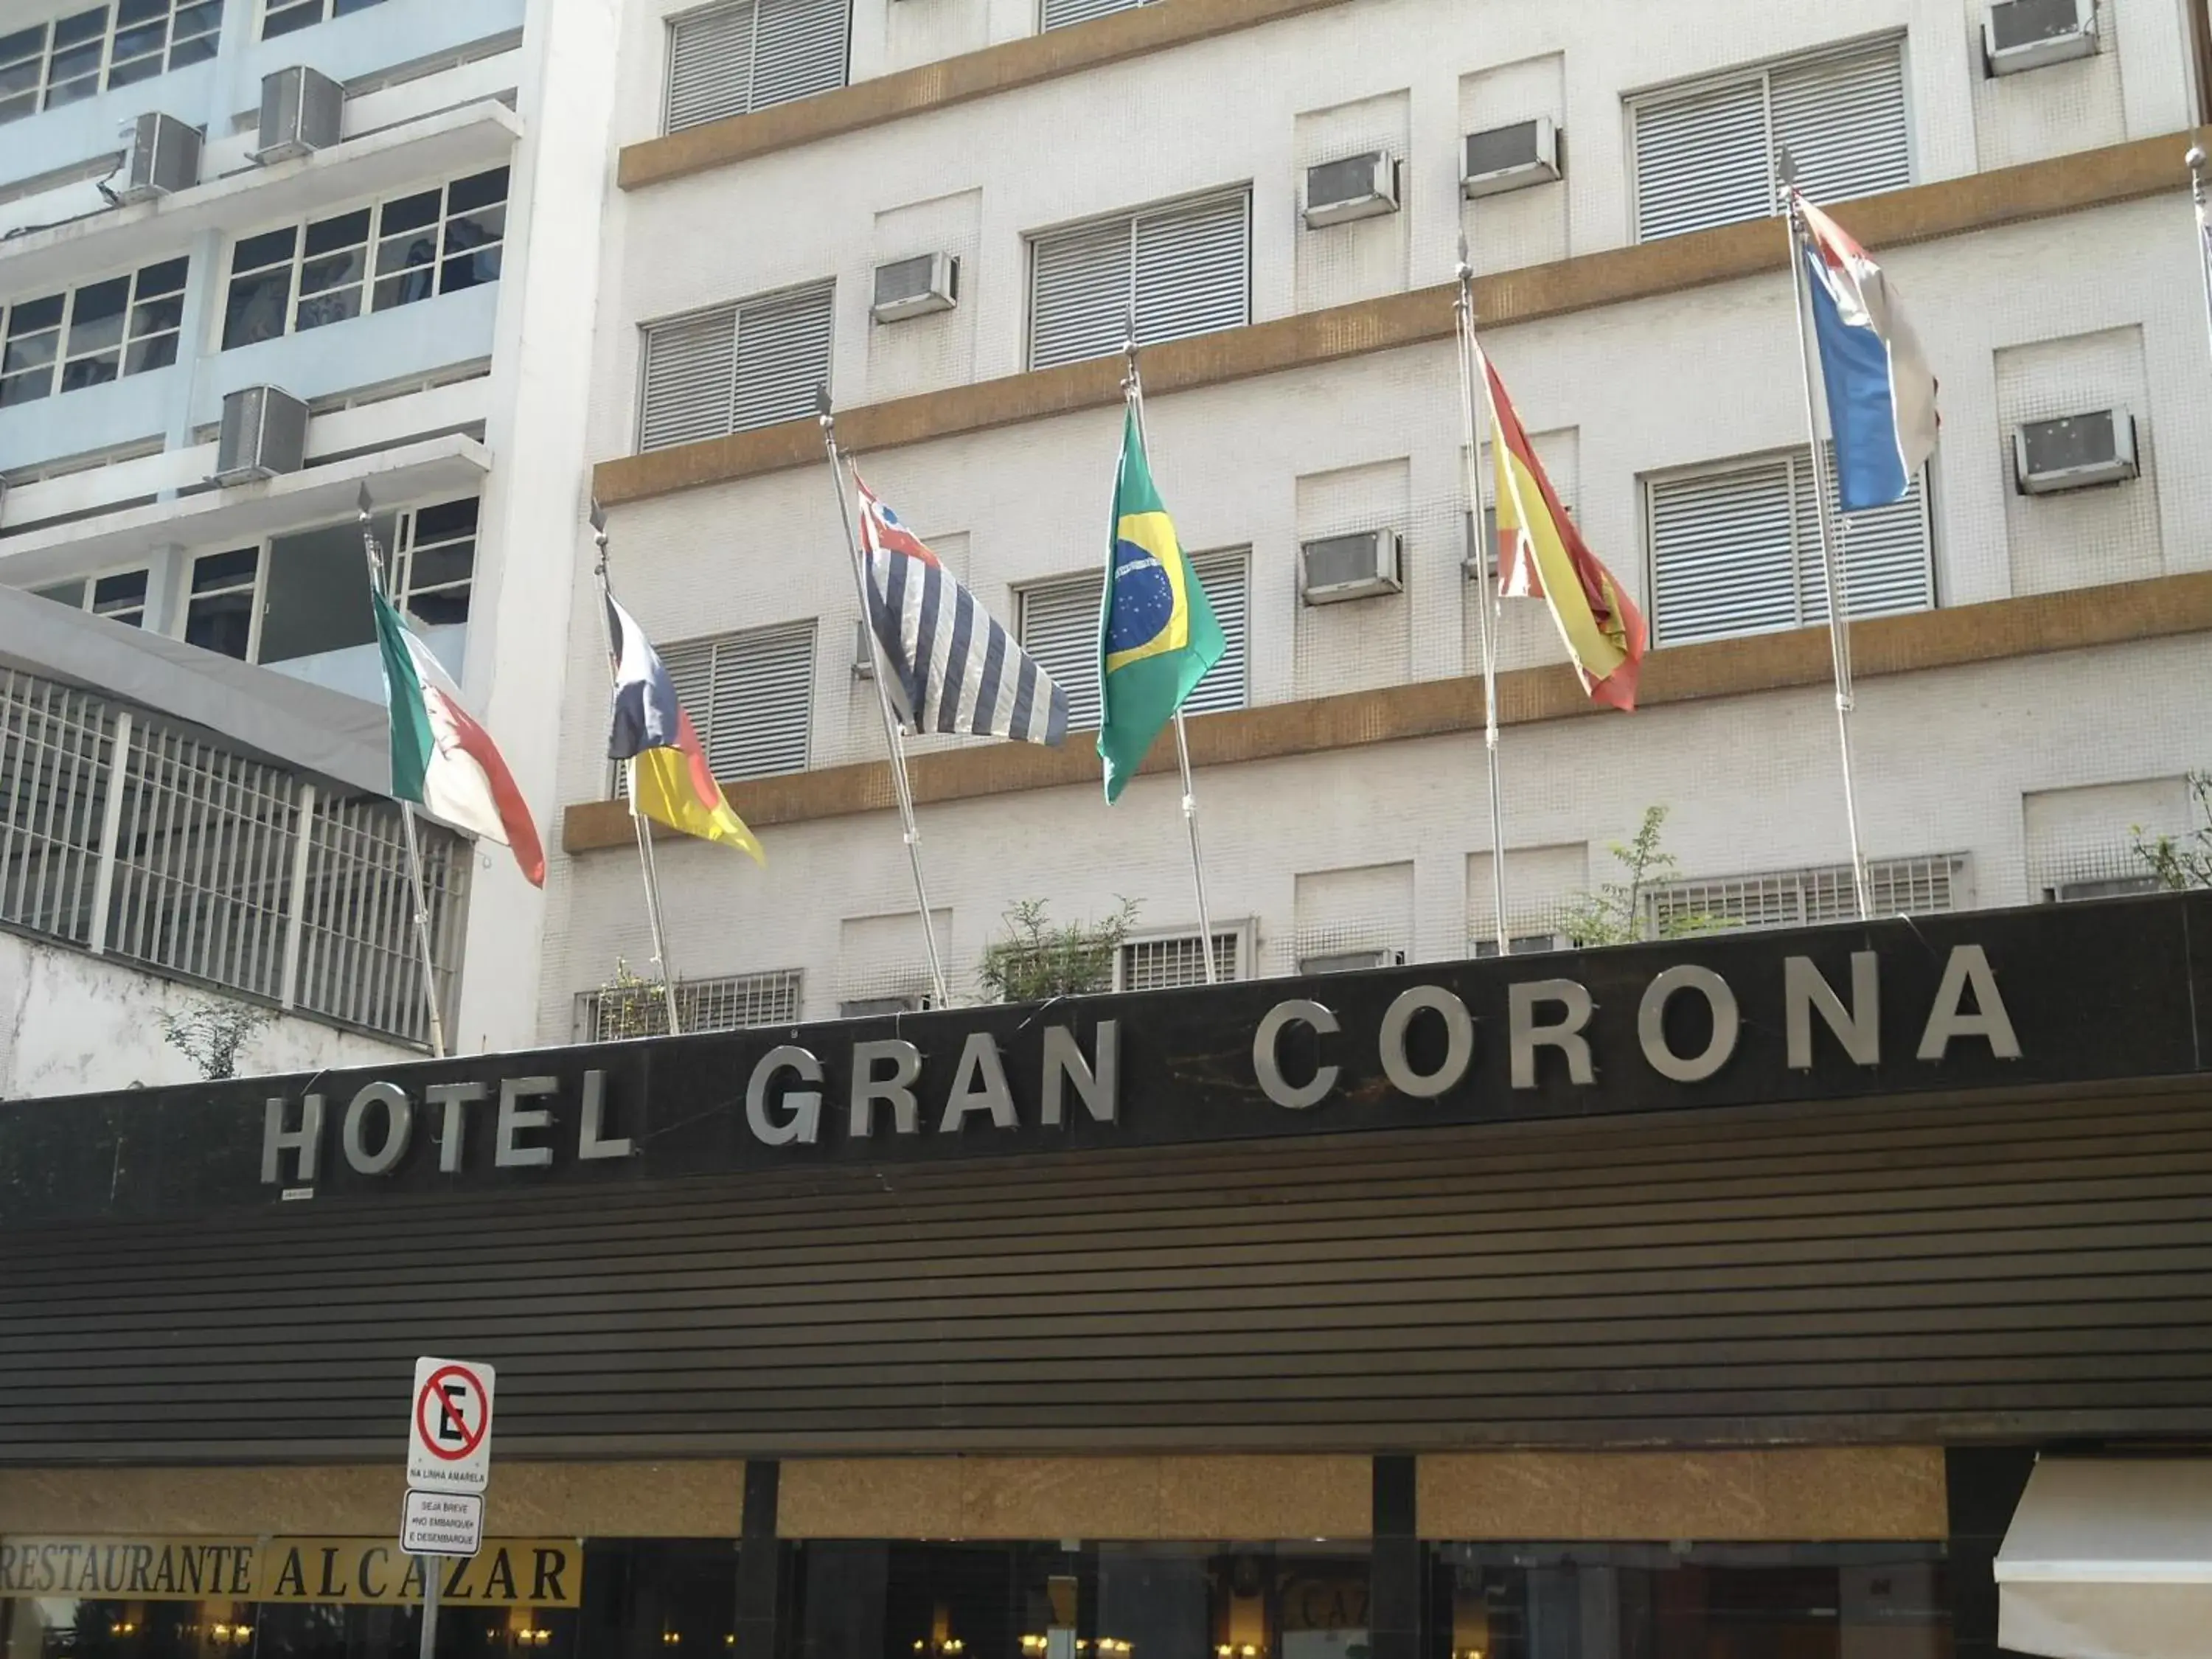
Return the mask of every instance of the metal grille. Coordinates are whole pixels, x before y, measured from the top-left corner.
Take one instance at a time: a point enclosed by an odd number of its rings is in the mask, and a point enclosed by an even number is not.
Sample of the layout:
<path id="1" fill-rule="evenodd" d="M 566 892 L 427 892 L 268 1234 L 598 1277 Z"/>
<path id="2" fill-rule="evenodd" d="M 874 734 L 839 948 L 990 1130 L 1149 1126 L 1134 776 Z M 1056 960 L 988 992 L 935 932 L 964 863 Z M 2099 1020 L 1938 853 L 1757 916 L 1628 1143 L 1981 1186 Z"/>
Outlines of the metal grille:
<path id="1" fill-rule="evenodd" d="M 1249 190 L 1239 190 L 1102 219 L 1039 235 L 1031 241 L 1030 368 L 1041 368 L 1115 353 L 1121 349 L 1133 316 L 1139 342 L 1148 344 L 1245 325 L 1249 314 Z"/>
<path id="2" fill-rule="evenodd" d="M 1703 917 L 1726 926 L 1753 929 L 1805 926 L 1854 918 L 1856 900 L 1850 867 L 1845 864 L 1734 877 L 1678 881 L 1656 888 L 1649 896 L 1647 917 L 1651 933 L 1662 937 Z M 1966 854 L 1955 854 L 1869 861 L 1869 874 L 1876 916 L 1944 913 L 1962 908 Z"/>
<path id="3" fill-rule="evenodd" d="M 0 923 L 416 1043 L 428 1040 L 419 955 L 398 808 L 380 797 L 320 798 L 313 781 L 93 695 L 14 671 L 0 671 Z M 442 1006 L 452 1006 L 468 851 L 462 837 L 427 821 L 419 824 Z"/>
<path id="4" fill-rule="evenodd" d="M 1049 31 L 1147 4 L 1158 3 L 1158 0 L 1042 0 L 1040 32 Z"/>
<path id="5" fill-rule="evenodd" d="M 1139 940 L 1123 945 L 1121 960 L 1121 989 L 1126 992 L 1204 985 L 1206 979 L 1200 936 L 1192 935 Z M 1212 937 L 1216 980 L 1224 982 L 1237 978 L 1237 935 L 1232 932 L 1216 932 Z"/>
<path id="6" fill-rule="evenodd" d="M 1068 696 L 1071 730 L 1096 729 L 1100 719 L 1098 651 L 1103 576 L 1088 573 L 1024 587 L 1018 592 L 1018 630 L 1022 645 Z M 1204 589 L 1225 639 L 1224 654 L 1192 690 L 1183 707 L 1191 714 L 1246 707 L 1249 561 L 1246 549 L 1190 555 L 1189 566 Z"/>
<path id="7" fill-rule="evenodd" d="M 788 969 L 675 982 L 676 1000 L 685 1033 L 728 1030 L 797 1024 L 801 1013 L 803 982 L 802 970 Z M 659 983 L 641 983 L 585 993 L 578 998 L 578 1028 L 581 1040 L 594 1042 L 668 1034 L 667 1006 Z"/>
<path id="8" fill-rule="evenodd" d="M 672 132 L 842 87 L 847 80 L 850 7 L 847 0 L 744 0 L 740 4 L 714 7 L 670 20 L 665 131 Z"/>
<path id="9" fill-rule="evenodd" d="M 804 770 L 809 757 L 817 625 L 810 621 L 672 644 L 661 654 L 682 705 L 693 719 L 711 769 L 718 779 L 736 780 Z"/>
<path id="10" fill-rule="evenodd" d="M 833 327 L 833 284 L 825 283 L 645 325 L 638 441 L 641 453 L 806 416 L 813 411 L 817 388 L 828 382 Z"/>

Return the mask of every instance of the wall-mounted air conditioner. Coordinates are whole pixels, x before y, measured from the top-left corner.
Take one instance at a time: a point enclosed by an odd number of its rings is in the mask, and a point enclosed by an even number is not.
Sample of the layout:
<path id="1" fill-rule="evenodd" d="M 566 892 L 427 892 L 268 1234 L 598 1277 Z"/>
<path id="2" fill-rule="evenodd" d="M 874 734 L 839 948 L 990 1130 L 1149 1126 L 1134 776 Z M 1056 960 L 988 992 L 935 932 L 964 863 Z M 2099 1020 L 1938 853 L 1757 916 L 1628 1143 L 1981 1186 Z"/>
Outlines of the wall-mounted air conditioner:
<path id="1" fill-rule="evenodd" d="M 957 303 L 960 261 L 944 252 L 916 255 L 875 267 L 872 314 L 875 321 L 885 324 L 951 309 Z"/>
<path id="2" fill-rule="evenodd" d="M 1378 948 L 1318 953 L 1300 957 L 1297 969 L 1301 975 L 1309 976 L 1357 971 L 1404 965 L 1407 953 L 1401 950 Z"/>
<path id="3" fill-rule="evenodd" d="M 1465 135 L 1462 185 L 1463 197 L 1470 199 L 1504 193 L 1557 180 L 1563 175 L 1559 158 L 1559 134 L 1554 120 L 1547 116 Z"/>
<path id="4" fill-rule="evenodd" d="M 1396 211 L 1400 206 L 1397 163 L 1384 151 L 1371 151 L 1309 167 L 1303 222 L 1308 228 L 1318 228 Z"/>
<path id="5" fill-rule="evenodd" d="M 851 671 L 855 680 L 872 680 L 876 673 L 875 645 L 866 620 L 856 618 L 854 623 L 854 652 Z"/>
<path id="6" fill-rule="evenodd" d="M 199 182 L 202 137 L 199 130 L 167 114 L 149 111 L 138 116 L 125 127 L 130 137 L 122 170 L 123 184 L 115 194 L 125 203 L 143 202 L 194 186 Z"/>
<path id="7" fill-rule="evenodd" d="M 1999 76 L 2094 55 L 2098 50 L 2096 0 L 1997 0 L 1988 7 L 1982 28 L 1985 70 L 1990 76 Z"/>
<path id="8" fill-rule="evenodd" d="M 257 145 L 250 154 L 256 164 L 266 165 L 306 155 L 337 144 L 342 136 L 344 94 L 341 84 L 310 68 L 295 65 L 263 76 Z"/>
<path id="9" fill-rule="evenodd" d="M 2133 416 L 2124 408 L 2115 407 L 2068 416 L 2021 423 L 2014 436 L 2015 475 L 2021 493 L 2041 495 L 2134 479 L 2139 472 Z"/>
<path id="10" fill-rule="evenodd" d="M 1305 604 L 1319 605 L 1401 591 L 1401 538 L 1395 531 L 1384 529 L 1324 538 L 1302 543 L 1300 551 L 1301 594 Z"/>
<path id="11" fill-rule="evenodd" d="M 226 487 L 297 471 L 304 465 L 304 443 L 309 412 L 306 403 L 276 388 L 261 386 L 241 388 L 227 395 L 223 400 L 214 482 Z"/>

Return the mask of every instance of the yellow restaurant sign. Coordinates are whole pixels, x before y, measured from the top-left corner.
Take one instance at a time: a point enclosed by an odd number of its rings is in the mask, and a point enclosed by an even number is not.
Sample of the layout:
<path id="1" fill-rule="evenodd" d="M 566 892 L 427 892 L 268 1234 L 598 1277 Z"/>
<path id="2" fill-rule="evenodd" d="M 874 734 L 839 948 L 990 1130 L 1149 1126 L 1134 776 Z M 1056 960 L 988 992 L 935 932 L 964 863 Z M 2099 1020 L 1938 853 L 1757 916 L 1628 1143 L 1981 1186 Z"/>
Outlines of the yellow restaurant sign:
<path id="1" fill-rule="evenodd" d="M 62 1538 L 0 1536 L 0 1595 L 161 1601 L 231 1600 L 281 1603 L 405 1604 L 422 1599 L 422 1559 L 403 1554 L 392 1539 L 312 1537 L 229 1538 L 91 1537 Z M 583 1552 L 574 1539 L 488 1539 L 477 1557 L 445 1560 L 441 1594 L 446 1606 L 573 1607 L 580 1600 Z"/>

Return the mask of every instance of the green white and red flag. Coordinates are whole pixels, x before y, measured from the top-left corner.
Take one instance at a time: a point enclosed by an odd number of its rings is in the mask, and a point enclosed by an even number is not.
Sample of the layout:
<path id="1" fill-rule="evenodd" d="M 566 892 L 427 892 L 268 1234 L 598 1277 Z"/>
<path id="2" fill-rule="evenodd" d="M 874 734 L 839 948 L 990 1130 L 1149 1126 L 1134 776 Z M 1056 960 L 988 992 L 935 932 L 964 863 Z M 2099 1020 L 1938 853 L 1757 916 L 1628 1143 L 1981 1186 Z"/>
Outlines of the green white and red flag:
<path id="1" fill-rule="evenodd" d="M 390 717 L 392 796 L 421 806 L 427 815 L 468 833 L 508 846 L 525 877 L 535 886 L 544 885 L 544 858 L 539 836 L 522 796 L 492 738 L 462 705 L 458 690 L 426 644 L 410 629 L 383 593 L 372 586 L 371 592 Z"/>

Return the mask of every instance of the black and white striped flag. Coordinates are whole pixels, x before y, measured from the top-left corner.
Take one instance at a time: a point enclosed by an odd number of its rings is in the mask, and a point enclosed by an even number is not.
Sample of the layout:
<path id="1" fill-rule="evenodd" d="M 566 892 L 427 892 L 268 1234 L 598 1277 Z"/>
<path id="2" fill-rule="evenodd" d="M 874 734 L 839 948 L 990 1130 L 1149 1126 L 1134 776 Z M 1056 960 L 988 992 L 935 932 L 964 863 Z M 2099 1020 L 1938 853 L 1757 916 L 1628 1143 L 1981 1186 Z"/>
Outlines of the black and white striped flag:
<path id="1" fill-rule="evenodd" d="M 893 674 L 889 688 L 899 719 L 911 731 L 991 735 L 1056 746 L 1066 735 L 1067 698 L 1036 662 L 856 476 L 871 629 Z"/>

